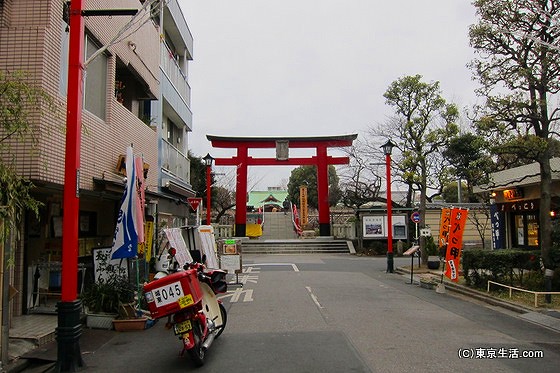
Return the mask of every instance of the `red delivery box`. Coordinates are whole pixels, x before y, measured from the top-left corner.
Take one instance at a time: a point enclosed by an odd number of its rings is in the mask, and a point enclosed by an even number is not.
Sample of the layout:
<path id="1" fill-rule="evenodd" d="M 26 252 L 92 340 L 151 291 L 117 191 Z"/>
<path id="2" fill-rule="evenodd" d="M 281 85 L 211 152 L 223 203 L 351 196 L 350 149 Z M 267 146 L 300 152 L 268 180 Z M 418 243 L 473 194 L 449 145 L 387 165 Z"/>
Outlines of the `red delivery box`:
<path id="1" fill-rule="evenodd" d="M 151 282 L 144 285 L 143 289 L 150 313 L 153 318 L 160 318 L 177 312 L 186 307 L 199 302 L 202 300 L 202 293 L 198 279 L 196 269 L 191 269 L 175 273 Z"/>

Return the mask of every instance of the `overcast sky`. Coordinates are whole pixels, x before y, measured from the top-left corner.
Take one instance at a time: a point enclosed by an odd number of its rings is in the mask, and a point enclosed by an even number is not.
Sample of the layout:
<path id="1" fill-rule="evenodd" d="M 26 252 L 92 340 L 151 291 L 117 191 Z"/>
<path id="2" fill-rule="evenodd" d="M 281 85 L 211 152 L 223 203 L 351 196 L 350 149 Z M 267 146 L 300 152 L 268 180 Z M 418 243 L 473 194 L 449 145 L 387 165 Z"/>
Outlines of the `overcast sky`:
<path id="1" fill-rule="evenodd" d="M 475 102 L 474 90 L 477 86 L 466 66 L 474 55 L 468 41 L 468 27 L 475 22 L 475 11 L 469 0 L 288 0 L 278 1 L 256 0 L 179 0 L 194 40 L 194 59 L 189 66 L 189 80 L 192 91 L 193 131 L 189 139 L 189 146 L 195 155 L 202 156 L 209 152 L 216 157 L 233 155 L 232 150 L 212 149 L 206 138 L 207 134 L 226 136 L 313 136 L 358 133 L 360 138 L 369 127 L 385 122 L 391 110 L 385 103 L 383 95 L 390 83 L 403 76 L 421 74 L 425 82 L 440 81 L 444 98 L 462 108 Z M 250 188 L 261 190 L 286 182 L 292 167 L 249 167 Z M 230 166 L 216 171 L 230 173 L 236 172 Z M 257 156 L 275 156 L 272 149 L 268 154 L 252 153 Z"/>

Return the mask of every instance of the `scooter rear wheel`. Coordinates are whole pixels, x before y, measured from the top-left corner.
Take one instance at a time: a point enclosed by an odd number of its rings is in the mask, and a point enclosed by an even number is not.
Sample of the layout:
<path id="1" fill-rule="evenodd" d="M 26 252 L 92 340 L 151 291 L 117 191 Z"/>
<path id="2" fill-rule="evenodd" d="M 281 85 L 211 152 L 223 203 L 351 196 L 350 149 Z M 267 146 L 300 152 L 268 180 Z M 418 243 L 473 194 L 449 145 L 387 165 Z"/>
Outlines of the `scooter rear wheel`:
<path id="1" fill-rule="evenodd" d="M 195 344 L 193 348 L 187 351 L 190 357 L 194 363 L 197 367 L 204 365 L 205 351 L 203 347 L 202 338 L 202 330 L 201 326 L 199 322 L 194 322 L 193 329 L 193 333 Z"/>

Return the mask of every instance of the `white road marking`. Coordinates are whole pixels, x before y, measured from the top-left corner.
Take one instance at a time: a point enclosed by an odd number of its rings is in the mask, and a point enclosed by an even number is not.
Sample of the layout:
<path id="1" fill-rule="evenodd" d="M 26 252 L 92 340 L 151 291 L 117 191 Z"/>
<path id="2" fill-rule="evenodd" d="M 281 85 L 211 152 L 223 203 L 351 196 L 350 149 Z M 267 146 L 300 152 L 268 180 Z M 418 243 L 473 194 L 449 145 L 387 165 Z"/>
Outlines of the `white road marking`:
<path id="1" fill-rule="evenodd" d="M 242 266 L 246 267 L 251 267 L 256 266 L 254 267 L 265 266 L 281 266 L 285 265 L 292 266 L 294 272 L 299 272 L 299 269 L 296 264 L 292 263 L 253 263 L 255 264 L 245 265 Z"/>
<path id="2" fill-rule="evenodd" d="M 238 288 L 233 291 L 228 291 L 225 295 L 219 296 L 218 295 L 217 299 L 222 299 L 231 298 L 230 301 L 231 303 L 235 303 L 239 301 L 241 295 L 244 295 L 242 302 L 250 302 L 254 300 L 252 296 L 253 296 L 253 289 L 246 289 L 244 290 L 240 288 Z"/>
<path id="3" fill-rule="evenodd" d="M 319 309 L 323 309 L 324 308 L 319 302 L 317 297 L 313 293 L 311 288 L 307 286 L 306 288 L 310 295 L 313 301 Z"/>

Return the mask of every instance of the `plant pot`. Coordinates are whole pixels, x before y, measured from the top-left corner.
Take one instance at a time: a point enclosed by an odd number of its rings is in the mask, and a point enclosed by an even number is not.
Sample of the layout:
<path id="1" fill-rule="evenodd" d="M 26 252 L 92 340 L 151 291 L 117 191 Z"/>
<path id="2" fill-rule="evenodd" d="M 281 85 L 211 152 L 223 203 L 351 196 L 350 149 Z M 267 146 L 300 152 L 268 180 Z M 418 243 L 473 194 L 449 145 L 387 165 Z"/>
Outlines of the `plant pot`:
<path id="1" fill-rule="evenodd" d="M 141 318 L 129 319 L 118 319 L 112 320 L 113 326 L 116 331 L 127 331 L 140 330 L 144 330 L 147 322 L 147 317 L 139 317 Z"/>
<path id="2" fill-rule="evenodd" d="M 86 326 L 89 328 L 110 330 L 114 327 L 112 321 L 118 316 L 117 314 L 99 313 L 86 313 Z"/>
<path id="3" fill-rule="evenodd" d="M 427 265 L 428 269 L 434 269 L 432 270 L 439 269 L 440 265 L 440 261 L 438 256 L 429 256 L 428 258 Z"/>

